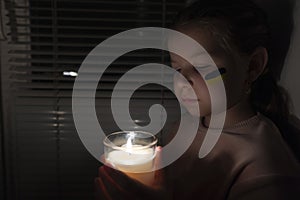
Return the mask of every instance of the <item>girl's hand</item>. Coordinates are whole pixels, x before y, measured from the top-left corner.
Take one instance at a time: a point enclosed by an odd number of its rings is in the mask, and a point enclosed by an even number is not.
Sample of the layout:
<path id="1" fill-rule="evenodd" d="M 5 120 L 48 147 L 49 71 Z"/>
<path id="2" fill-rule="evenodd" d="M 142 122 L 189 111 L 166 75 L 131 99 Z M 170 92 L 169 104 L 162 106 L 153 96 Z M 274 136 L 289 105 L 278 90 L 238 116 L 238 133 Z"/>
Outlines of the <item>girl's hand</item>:
<path id="1" fill-rule="evenodd" d="M 103 166 L 99 168 L 99 177 L 95 179 L 96 193 L 96 199 L 107 199 L 111 200 L 118 199 L 154 199 L 152 198 L 165 199 L 167 194 L 163 188 L 163 183 L 164 179 L 162 170 L 158 170 L 154 171 L 153 181 L 151 185 L 150 184 L 146 185 L 135 179 L 131 178 L 122 172 L 107 166 L 103 164 Z M 160 161 L 161 148 L 159 146 L 157 149 L 157 154 L 154 166 L 156 167 Z"/>

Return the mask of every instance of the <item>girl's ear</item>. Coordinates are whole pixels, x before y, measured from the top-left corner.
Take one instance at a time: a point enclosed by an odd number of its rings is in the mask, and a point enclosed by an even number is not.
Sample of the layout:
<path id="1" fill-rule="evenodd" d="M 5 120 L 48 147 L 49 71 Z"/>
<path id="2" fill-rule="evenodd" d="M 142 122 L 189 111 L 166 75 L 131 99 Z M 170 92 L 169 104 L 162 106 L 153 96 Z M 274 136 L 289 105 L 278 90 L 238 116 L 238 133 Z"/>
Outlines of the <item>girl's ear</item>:
<path id="1" fill-rule="evenodd" d="M 246 81 L 253 82 L 264 72 L 262 71 L 264 71 L 268 61 L 268 53 L 265 47 L 259 47 L 255 49 L 250 58 L 250 60 L 248 68 L 248 80 Z"/>

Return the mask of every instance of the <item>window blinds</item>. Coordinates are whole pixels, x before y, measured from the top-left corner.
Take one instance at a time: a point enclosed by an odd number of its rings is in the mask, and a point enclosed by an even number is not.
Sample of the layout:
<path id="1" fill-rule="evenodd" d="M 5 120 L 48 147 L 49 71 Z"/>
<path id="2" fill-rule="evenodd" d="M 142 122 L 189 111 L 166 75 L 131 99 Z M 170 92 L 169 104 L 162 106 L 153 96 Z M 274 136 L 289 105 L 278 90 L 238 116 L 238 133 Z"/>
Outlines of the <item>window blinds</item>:
<path id="1" fill-rule="evenodd" d="M 79 139 L 73 122 L 71 99 L 74 77 L 64 75 L 64 72 L 76 72 L 87 54 L 98 44 L 107 38 L 122 31 L 139 27 L 168 27 L 174 14 L 185 2 L 178 0 L 127 0 L 123 1 L 113 0 L 5 0 L 5 7 L 7 11 L 9 34 L 9 47 L 8 51 L 9 66 L 2 66 L 9 69 L 10 89 L 10 102 L 6 102 L 11 114 L 12 133 L 5 133 L 13 136 L 13 152 L 11 165 L 13 173 L 10 178 L 14 184 L 10 197 L 17 199 L 93 199 L 93 180 L 97 175 L 97 169 L 100 164 L 87 151 Z M 99 122 L 107 133 L 118 130 L 111 115 L 110 106 L 110 97 L 115 83 L 126 72 L 136 66 L 147 63 L 168 63 L 167 52 L 150 49 L 134 51 L 122 56 L 109 66 L 99 84 L 96 95 L 96 108 Z M 140 126 L 149 123 L 148 114 L 148 108 L 155 103 L 163 104 L 168 113 L 168 117 L 175 119 L 178 114 L 178 104 L 173 94 L 163 87 L 153 84 L 144 86 L 134 93 L 130 106 L 132 117 Z M 141 74 L 134 74 L 131 82 L 125 83 L 120 90 L 125 90 L 137 80 L 159 77 L 164 75 L 167 80 L 172 80 L 171 75 L 155 72 L 150 69 Z M 91 73 L 91 77 L 96 75 Z"/>

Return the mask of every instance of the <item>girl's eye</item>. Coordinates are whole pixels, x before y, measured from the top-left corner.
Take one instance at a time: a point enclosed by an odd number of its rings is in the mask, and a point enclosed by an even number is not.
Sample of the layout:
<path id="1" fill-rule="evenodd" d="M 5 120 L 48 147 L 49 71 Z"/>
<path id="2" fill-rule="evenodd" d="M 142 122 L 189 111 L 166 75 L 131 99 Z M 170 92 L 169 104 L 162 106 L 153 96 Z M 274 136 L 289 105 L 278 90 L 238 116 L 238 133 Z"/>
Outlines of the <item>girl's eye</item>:
<path id="1" fill-rule="evenodd" d="M 173 76 L 177 77 L 178 75 L 179 77 L 178 72 L 181 73 L 181 69 L 180 68 L 176 68 L 174 72 L 173 70 Z"/>
<path id="2" fill-rule="evenodd" d="M 206 66 L 195 66 L 194 69 L 197 73 L 204 73 L 204 74 L 208 73 L 211 69 L 212 68 L 208 65 Z"/>
<path id="3" fill-rule="evenodd" d="M 201 71 L 207 70 L 210 66 L 206 65 L 208 66 L 195 66 L 195 69 Z"/>

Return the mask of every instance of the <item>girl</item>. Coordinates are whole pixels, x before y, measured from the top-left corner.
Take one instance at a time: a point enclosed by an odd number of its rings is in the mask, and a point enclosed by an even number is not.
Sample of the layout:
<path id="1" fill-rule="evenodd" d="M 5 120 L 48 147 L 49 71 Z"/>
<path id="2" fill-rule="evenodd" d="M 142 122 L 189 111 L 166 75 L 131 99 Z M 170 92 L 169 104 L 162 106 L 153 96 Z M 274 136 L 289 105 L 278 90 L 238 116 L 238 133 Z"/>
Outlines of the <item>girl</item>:
<path id="1" fill-rule="evenodd" d="M 270 36 L 266 18 L 263 12 L 254 4 L 246 0 L 202 0 L 194 3 L 182 11 L 178 16 L 174 24 L 173 28 L 191 37 L 204 47 L 216 64 L 222 77 L 225 86 L 227 98 L 227 106 L 225 123 L 220 137 L 213 150 L 205 157 L 199 160 L 198 153 L 208 127 L 211 115 L 210 97 L 206 85 L 212 78 L 205 80 L 191 64 L 179 56 L 171 53 L 171 65 L 187 79 L 188 83 L 178 76 L 174 77 L 175 94 L 191 115 L 200 117 L 201 121 L 197 135 L 189 149 L 177 160 L 166 168 L 157 171 L 152 187 L 144 185 L 111 168 L 105 166 L 100 168 L 99 176 L 96 180 L 96 186 L 98 197 L 104 199 L 215 199 L 245 200 L 256 199 L 300 199 L 300 171 L 299 164 L 294 155 L 283 139 L 283 135 L 288 133 L 286 128 L 289 115 L 287 104 L 283 95 L 272 75 L 272 66 L 268 66 L 268 49 Z M 171 133 L 167 137 L 167 142 L 175 135 Z M 191 90 L 195 91 L 196 96 L 190 96 Z M 199 106 L 200 113 L 195 111 L 196 106 Z M 170 43 L 175 42 L 170 39 Z"/>

